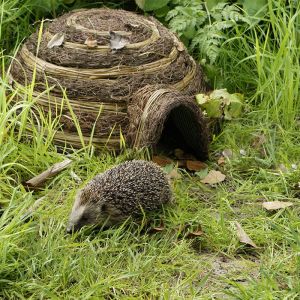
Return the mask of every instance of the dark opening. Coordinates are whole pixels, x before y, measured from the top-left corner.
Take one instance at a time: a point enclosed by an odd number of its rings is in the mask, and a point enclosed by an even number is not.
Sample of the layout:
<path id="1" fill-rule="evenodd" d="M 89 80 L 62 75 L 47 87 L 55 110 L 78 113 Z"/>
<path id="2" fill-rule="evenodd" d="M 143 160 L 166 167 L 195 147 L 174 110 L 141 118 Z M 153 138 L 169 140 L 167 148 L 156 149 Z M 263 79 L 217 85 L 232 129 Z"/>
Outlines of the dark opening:
<path id="1" fill-rule="evenodd" d="M 206 148 L 203 144 L 203 138 L 200 134 L 206 134 L 201 132 L 201 127 L 194 112 L 188 108 L 182 105 L 181 105 L 171 110 L 164 124 L 164 128 L 157 146 L 159 150 L 167 153 L 172 152 L 174 149 L 179 148 L 183 150 L 184 152 L 195 155 L 198 159 L 203 159 L 203 148 Z"/>

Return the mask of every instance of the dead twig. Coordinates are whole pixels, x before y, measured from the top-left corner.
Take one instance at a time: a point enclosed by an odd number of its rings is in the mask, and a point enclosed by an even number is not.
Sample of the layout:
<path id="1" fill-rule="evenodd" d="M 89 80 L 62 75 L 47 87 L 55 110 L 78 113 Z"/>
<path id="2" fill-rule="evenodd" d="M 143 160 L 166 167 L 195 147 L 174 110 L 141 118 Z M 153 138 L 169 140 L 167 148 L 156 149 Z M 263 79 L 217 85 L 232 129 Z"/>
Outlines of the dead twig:
<path id="1" fill-rule="evenodd" d="M 24 184 L 27 188 L 32 189 L 40 188 L 46 180 L 47 180 L 52 177 L 53 177 L 69 166 L 72 162 L 72 160 L 68 159 L 67 159 L 63 161 L 55 164 L 45 171 L 38 175 L 25 182 Z"/>

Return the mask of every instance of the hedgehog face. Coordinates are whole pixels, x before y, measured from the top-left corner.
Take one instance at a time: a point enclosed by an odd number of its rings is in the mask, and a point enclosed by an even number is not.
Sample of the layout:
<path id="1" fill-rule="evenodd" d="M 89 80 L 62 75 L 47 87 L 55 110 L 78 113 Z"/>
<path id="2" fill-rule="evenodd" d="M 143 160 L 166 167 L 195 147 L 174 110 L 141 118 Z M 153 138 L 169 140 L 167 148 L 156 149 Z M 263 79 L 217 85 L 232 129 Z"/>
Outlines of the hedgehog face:
<path id="1" fill-rule="evenodd" d="M 93 202 L 82 202 L 83 190 L 82 190 L 77 193 L 73 207 L 70 215 L 67 229 L 67 233 L 71 233 L 74 231 L 80 230 L 83 226 L 88 225 L 97 225 L 105 222 L 107 218 L 104 210 L 105 206 L 102 200 L 98 200 L 97 203 Z"/>

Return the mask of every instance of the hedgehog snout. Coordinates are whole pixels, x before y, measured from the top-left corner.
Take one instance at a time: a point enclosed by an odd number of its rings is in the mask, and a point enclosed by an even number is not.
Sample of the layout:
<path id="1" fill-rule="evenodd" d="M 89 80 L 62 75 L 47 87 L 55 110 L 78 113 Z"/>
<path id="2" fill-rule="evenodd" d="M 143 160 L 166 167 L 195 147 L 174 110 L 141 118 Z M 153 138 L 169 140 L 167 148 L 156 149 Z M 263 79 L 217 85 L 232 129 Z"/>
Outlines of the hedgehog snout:
<path id="1" fill-rule="evenodd" d="M 97 225 L 99 224 L 102 218 L 102 213 L 101 208 L 99 205 L 89 204 L 81 205 L 77 203 L 75 203 L 75 204 L 70 215 L 69 222 L 67 228 L 67 233 L 71 233 L 80 230 L 83 226 L 90 225 Z"/>

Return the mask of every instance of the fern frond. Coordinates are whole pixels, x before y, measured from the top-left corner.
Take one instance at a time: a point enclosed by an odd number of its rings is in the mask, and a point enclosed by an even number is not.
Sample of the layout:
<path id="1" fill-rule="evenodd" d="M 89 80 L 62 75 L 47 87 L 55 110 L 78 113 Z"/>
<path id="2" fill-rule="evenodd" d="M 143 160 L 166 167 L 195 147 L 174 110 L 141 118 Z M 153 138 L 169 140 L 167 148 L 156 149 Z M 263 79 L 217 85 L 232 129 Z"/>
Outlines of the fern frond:
<path id="1" fill-rule="evenodd" d="M 213 24 L 217 29 L 218 30 L 222 30 L 233 27 L 235 24 L 235 22 L 231 20 L 225 20 L 227 21 L 216 22 Z"/>

